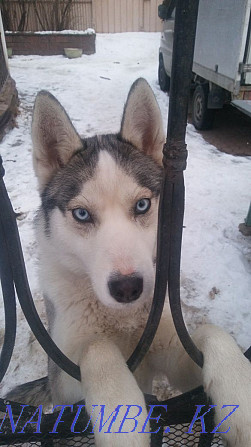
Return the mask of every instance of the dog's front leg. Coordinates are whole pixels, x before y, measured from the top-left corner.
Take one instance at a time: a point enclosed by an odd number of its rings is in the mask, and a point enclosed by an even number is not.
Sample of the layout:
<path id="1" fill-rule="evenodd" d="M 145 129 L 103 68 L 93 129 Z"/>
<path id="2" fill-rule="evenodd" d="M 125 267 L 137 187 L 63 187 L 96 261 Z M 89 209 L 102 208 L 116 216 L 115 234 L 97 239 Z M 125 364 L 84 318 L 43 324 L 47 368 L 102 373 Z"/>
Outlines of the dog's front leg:
<path id="1" fill-rule="evenodd" d="M 223 436 L 227 441 L 227 447 L 244 447 L 251 446 L 251 365 L 240 350 L 233 338 L 220 328 L 213 325 L 205 325 L 198 329 L 193 338 L 203 353 L 204 359 L 204 364 L 202 370 L 203 385 L 206 392 L 217 406 L 215 409 L 215 428 L 218 426 L 216 431 L 224 433 Z"/>
<path id="2" fill-rule="evenodd" d="M 96 340 L 90 344 L 83 354 L 83 357 L 80 365 L 83 388 L 86 403 L 86 407 L 94 426 L 95 442 L 98 447 L 149 447 L 149 435 L 145 433 L 138 433 L 141 431 L 150 431 L 147 424 L 143 430 L 147 415 L 144 397 L 133 375 L 128 368 L 124 358 L 116 345 L 110 341 L 106 340 Z"/>
<path id="3" fill-rule="evenodd" d="M 205 391 L 215 406 L 215 432 L 222 432 L 222 436 L 226 439 L 228 447 L 244 447 L 251 446 L 251 364 L 244 356 L 231 336 L 218 327 L 211 325 L 205 325 L 198 328 L 192 337 L 197 347 L 202 351 L 204 359 L 202 370 L 194 363 L 185 351 L 180 342 L 170 320 L 168 326 L 169 332 L 169 340 L 164 351 L 153 351 L 151 361 L 157 365 L 159 369 L 166 373 L 172 385 L 184 392 L 203 383 Z M 164 346 L 164 327 L 160 328 L 154 343 Z"/>

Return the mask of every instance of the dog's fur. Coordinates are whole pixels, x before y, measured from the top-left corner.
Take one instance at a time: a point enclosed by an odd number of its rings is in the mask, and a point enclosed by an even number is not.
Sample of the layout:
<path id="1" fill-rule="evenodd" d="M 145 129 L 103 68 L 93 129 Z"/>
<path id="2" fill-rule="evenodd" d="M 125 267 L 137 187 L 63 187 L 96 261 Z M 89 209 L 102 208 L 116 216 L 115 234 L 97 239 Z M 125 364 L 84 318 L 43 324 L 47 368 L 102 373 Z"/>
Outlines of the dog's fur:
<path id="1" fill-rule="evenodd" d="M 220 410 L 223 405 L 240 405 L 239 409 L 221 427 L 221 432 L 232 426 L 226 437 L 229 447 L 247 447 L 251 445 L 250 416 L 251 389 L 250 384 L 251 366 L 231 337 L 215 326 L 209 325 L 198 328 L 193 337 L 204 356 L 204 366 L 202 371 L 192 362 L 179 342 L 171 318 L 167 303 L 156 335 L 149 352 L 134 375 L 127 369 L 126 360 L 135 348 L 147 320 L 153 293 L 155 273 L 157 210 L 162 178 L 161 160 L 164 136 L 160 111 L 152 91 L 144 79 L 139 79 L 132 85 L 124 110 L 120 132 L 116 135 L 104 135 L 86 139 L 81 139 L 63 108 L 54 97 L 47 92 L 40 92 L 37 97 L 34 110 L 32 132 L 34 151 L 34 168 L 38 178 L 42 204 L 37 217 L 37 233 L 40 250 L 40 278 L 45 298 L 50 334 L 58 346 L 69 358 L 80 366 L 82 381 L 78 382 L 59 369 L 53 362 L 49 360 L 49 378 L 53 404 L 70 404 L 84 398 L 89 412 L 94 404 L 105 404 L 108 416 L 118 404 L 140 404 L 144 409 L 139 419 L 143 425 L 146 415 L 143 392 L 151 392 L 153 377 L 158 373 L 166 374 L 171 384 L 184 392 L 202 383 L 213 403 L 217 404 L 216 422 L 222 420 L 227 413 Z M 109 435 L 95 431 L 96 446 L 149 447 L 149 435 L 133 433 Z M 82 221 L 76 220 L 79 216 L 87 220 Z"/>

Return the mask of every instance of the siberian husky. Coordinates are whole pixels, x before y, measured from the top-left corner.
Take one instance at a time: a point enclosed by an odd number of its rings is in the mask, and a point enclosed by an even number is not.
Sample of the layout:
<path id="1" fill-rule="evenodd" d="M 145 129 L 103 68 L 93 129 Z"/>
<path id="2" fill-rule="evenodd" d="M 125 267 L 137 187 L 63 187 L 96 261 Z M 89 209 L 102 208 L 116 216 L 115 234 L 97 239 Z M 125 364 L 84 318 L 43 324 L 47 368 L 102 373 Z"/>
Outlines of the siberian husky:
<path id="1" fill-rule="evenodd" d="M 50 93 L 43 91 L 38 94 L 34 109 L 32 129 L 34 167 L 38 180 L 42 203 L 37 218 L 37 234 L 40 250 L 40 279 L 46 303 L 50 334 L 60 349 L 80 367 L 82 382 L 77 382 L 49 360 L 49 381 L 53 404 L 72 404 L 84 398 L 88 412 L 96 418 L 100 409 L 91 405 L 104 404 L 109 416 L 118 405 L 138 405 L 143 409 L 138 419 L 141 428 L 147 416 L 143 393 L 151 393 L 154 375 L 164 373 L 172 386 L 184 392 L 201 384 L 216 406 L 216 423 L 220 423 L 232 408 L 221 409 L 225 405 L 239 405 L 238 409 L 220 427 L 219 432 L 228 431 L 224 436 L 231 447 L 247 447 L 251 445 L 251 369 L 249 361 L 243 355 L 232 338 L 219 328 L 212 325 L 201 326 L 192 337 L 204 356 L 203 370 L 197 367 L 185 352 L 176 334 L 167 302 L 155 339 L 148 353 L 133 376 L 125 362 L 136 346 L 147 320 L 153 295 L 155 275 L 156 240 L 158 205 L 163 173 L 161 164 L 164 139 L 161 114 L 152 90 L 144 79 L 138 79 L 131 87 L 124 110 L 119 134 L 100 135 L 85 139 L 80 138 L 64 109 Z M 95 442 L 98 447 L 147 447 L 150 442 L 149 434 L 130 432 L 132 421 L 128 419 L 122 428 L 127 434 L 118 433 L 119 421 L 114 422 L 112 435 L 95 429 Z"/>

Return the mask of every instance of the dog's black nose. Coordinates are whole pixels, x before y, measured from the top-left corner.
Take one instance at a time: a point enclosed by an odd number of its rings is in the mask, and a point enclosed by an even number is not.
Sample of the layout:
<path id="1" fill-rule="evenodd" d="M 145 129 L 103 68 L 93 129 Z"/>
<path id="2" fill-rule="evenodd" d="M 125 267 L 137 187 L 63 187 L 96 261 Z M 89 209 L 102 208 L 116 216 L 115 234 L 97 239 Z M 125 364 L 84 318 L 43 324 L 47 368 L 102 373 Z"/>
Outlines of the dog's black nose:
<path id="1" fill-rule="evenodd" d="M 121 303 L 128 303 L 137 300 L 140 296 L 143 290 L 143 279 L 141 276 L 116 274 L 112 276 L 108 283 L 108 287 L 111 295 L 115 300 Z"/>

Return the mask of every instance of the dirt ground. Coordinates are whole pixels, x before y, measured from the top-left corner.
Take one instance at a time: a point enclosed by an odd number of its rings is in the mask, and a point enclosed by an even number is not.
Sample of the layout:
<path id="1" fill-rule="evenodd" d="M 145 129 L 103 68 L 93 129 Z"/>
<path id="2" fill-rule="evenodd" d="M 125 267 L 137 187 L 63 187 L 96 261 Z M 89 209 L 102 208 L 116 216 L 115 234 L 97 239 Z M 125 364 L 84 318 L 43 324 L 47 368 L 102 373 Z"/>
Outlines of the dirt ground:
<path id="1" fill-rule="evenodd" d="M 212 130 L 202 131 L 200 132 L 208 143 L 212 144 L 218 148 L 219 150 L 233 155 L 244 156 L 251 156 L 251 119 L 240 112 L 234 107 L 229 105 L 220 110 L 217 111 L 215 115 L 214 125 Z M 191 115 L 189 112 L 189 122 L 191 122 Z"/>

